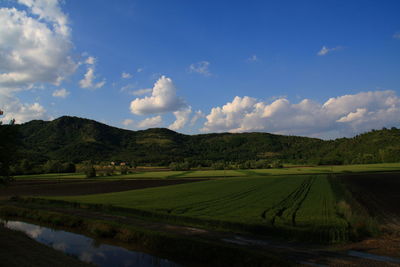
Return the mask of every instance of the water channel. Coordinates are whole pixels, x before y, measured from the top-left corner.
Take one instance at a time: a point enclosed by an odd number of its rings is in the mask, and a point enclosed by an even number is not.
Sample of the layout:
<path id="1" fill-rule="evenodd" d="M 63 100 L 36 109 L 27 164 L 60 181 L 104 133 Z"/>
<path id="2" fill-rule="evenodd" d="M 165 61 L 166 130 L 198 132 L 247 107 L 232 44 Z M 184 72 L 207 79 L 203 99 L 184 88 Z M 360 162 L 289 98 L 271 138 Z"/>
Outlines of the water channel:
<path id="1" fill-rule="evenodd" d="M 56 230 L 46 227 L 19 221 L 10 221 L 0 220 L 0 222 L 7 228 L 23 232 L 25 233 L 36 241 L 75 257 L 85 262 L 91 263 L 95 265 L 104 267 L 109 266 L 122 266 L 127 267 L 131 266 L 144 267 L 173 267 L 182 266 L 171 261 L 164 259 L 142 252 L 129 250 L 122 247 L 115 246 L 101 243 L 94 239 L 83 235 L 69 232 L 62 230 Z"/>

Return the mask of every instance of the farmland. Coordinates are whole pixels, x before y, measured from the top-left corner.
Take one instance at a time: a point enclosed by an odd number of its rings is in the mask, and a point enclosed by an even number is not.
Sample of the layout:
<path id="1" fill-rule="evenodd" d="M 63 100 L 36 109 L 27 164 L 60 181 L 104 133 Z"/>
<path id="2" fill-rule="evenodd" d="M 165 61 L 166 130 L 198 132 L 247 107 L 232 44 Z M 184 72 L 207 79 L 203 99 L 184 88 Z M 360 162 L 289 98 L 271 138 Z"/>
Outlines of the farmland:
<path id="1" fill-rule="evenodd" d="M 205 255 L 210 246 L 227 253 L 225 259 L 233 257 L 233 248 L 226 248 L 226 242 L 242 242 L 235 239 L 238 234 L 250 240 L 268 240 L 268 246 L 255 249 L 262 254 L 267 250 L 285 254 L 279 258 L 292 257 L 291 253 L 293 249 L 297 251 L 292 258 L 297 261 L 309 258 L 307 246 L 327 244 L 331 247 L 360 248 L 369 247 L 362 242 L 387 242 L 387 238 L 379 238 L 379 229 L 384 229 L 388 222 L 379 220 L 381 213 L 370 212 L 380 210 L 390 218 L 398 218 L 397 205 L 392 203 L 398 196 L 398 171 L 400 163 L 340 166 L 288 166 L 278 169 L 214 170 L 173 171 L 139 168 L 125 175 L 116 174 L 111 176 L 100 176 L 88 179 L 82 174 L 49 174 L 17 176 L 15 181 L 0 191 L 4 206 L 0 207 L 1 216 L 12 216 L 63 227 L 73 225 L 80 232 L 104 236 L 125 242 L 134 236 L 134 242 L 145 243 L 150 251 L 172 242 L 182 243 L 202 249 Z M 185 260 L 194 258 L 193 249 L 176 248 L 168 250 L 164 248 L 159 253 Z M 397 256 L 399 252 L 394 241 L 383 251 L 378 249 L 377 254 Z M 312 256 L 317 262 L 326 262 L 326 256 L 317 253 Z M 13 195 L 26 196 L 10 201 L 5 200 Z M 343 256 L 334 254 L 333 261 Z M 274 259 L 268 253 L 267 262 Z M 173 241 L 164 235 L 174 236 Z M 398 240 L 391 235 L 389 240 Z M 200 262 L 205 257 L 195 258 Z M 355 262 L 352 257 L 346 262 Z M 282 242 L 275 246 L 273 242 Z M 238 249 L 244 245 L 235 245 Z"/>
<path id="2" fill-rule="evenodd" d="M 225 170 L 210 170 L 204 169 L 184 171 L 170 171 L 166 170 L 156 171 L 152 170 L 148 171 L 144 168 L 133 169 L 128 175 L 120 175 L 116 174 L 111 176 L 106 176 L 98 177 L 98 179 L 158 179 L 191 178 L 213 178 L 236 177 L 263 176 L 286 175 L 329 174 L 333 173 L 338 174 L 342 173 L 346 174 L 355 173 L 378 172 L 383 172 L 398 171 L 400 168 L 400 163 L 381 163 L 377 164 L 344 165 L 330 166 L 313 166 L 291 165 L 284 166 L 284 168 L 268 169 Z M 81 173 L 70 173 L 66 174 L 52 173 L 47 174 L 25 175 L 14 176 L 17 180 L 28 179 L 28 180 L 37 179 L 43 179 L 47 180 L 56 179 L 84 179 L 85 175 Z M 118 168 L 115 172 L 118 173 Z"/>
<path id="3" fill-rule="evenodd" d="M 261 231 L 266 234 L 281 234 L 304 239 L 306 234 L 309 240 L 311 234 L 315 241 L 326 242 L 340 242 L 348 239 L 348 222 L 338 215 L 336 208 L 337 201 L 326 175 L 306 175 L 302 176 L 290 176 L 246 178 L 230 178 L 193 183 L 131 191 L 95 195 L 66 197 L 55 197 L 58 199 L 83 203 L 107 204 L 117 207 L 141 209 L 157 213 L 193 218 L 204 219 L 212 224 L 226 226 L 231 223 L 239 225 L 246 231 Z"/>
<path id="4" fill-rule="evenodd" d="M 17 176 L 14 184 L 1 192 L 0 197 L 16 195 L 49 196 L 53 199 L 79 203 L 100 204 L 120 208 L 145 211 L 179 223 L 193 223 L 197 226 L 221 229 L 228 231 L 239 231 L 294 240 L 304 240 L 322 243 L 338 243 L 360 238 L 377 233 L 377 224 L 361 206 L 362 199 L 355 200 L 345 192 L 346 188 L 337 184 L 346 184 L 350 189 L 347 180 L 342 177 L 362 177 L 368 174 L 374 177 L 380 173 L 397 177 L 396 173 L 390 174 L 400 167 L 398 163 L 333 166 L 288 166 L 278 169 L 227 170 L 153 171 L 138 170 L 128 174 L 98 177 L 93 179 L 84 179 L 83 174 L 49 174 Z M 369 189 L 361 189 L 362 192 Z"/>

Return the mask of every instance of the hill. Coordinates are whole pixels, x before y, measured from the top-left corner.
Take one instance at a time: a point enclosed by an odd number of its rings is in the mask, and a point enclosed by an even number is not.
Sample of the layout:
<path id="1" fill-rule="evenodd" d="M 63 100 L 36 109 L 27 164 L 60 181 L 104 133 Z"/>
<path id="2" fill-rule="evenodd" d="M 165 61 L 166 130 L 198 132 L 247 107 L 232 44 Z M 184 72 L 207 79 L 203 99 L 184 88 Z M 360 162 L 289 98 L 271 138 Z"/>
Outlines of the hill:
<path id="1" fill-rule="evenodd" d="M 213 162 L 220 161 L 243 162 L 247 160 L 281 160 L 287 162 L 307 164 L 312 163 L 329 164 L 387 162 L 400 161 L 400 130 L 395 128 L 389 129 L 376 130 L 350 138 L 342 138 L 328 141 L 314 138 L 278 135 L 266 133 L 220 133 L 192 135 L 185 135 L 163 128 L 156 128 L 138 131 L 131 131 L 109 126 L 92 120 L 75 117 L 64 116 L 52 121 L 44 121 L 36 120 L 16 126 L 18 131 L 18 146 L 19 158 L 25 158 L 33 162 L 42 163 L 50 159 L 74 162 L 80 162 L 85 160 L 104 161 L 134 161 L 138 163 L 149 163 L 157 165 L 166 165 L 172 162 L 190 161 L 192 165 L 208 165 Z"/>

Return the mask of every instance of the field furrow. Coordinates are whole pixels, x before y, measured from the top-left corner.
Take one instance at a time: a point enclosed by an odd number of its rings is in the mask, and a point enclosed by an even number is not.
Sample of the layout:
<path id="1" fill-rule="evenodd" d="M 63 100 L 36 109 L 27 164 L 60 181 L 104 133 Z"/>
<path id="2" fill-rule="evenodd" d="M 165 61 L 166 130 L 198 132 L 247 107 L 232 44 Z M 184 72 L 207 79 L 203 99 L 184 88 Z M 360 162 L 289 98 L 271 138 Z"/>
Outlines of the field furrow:
<path id="1" fill-rule="evenodd" d="M 339 242 L 348 238 L 348 222 L 342 217 L 338 215 L 336 208 L 337 200 L 325 175 L 303 175 L 301 176 L 261 177 L 230 178 L 155 188 L 97 195 L 66 197 L 57 197 L 57 199 L 87 203 L 105 204 L 119 207 L 145 210 L 167 215 L 182 216 L 182 219 L 190 217 L 209 221 L 216 221 L 220 226 L 225 222 L 228 228 L 231 223 L 239 223 L 245 227 L 251 227 L 258 226 L 267 231 L 282 233 L 289 236 L 316 240 L 326 242 Z"/>

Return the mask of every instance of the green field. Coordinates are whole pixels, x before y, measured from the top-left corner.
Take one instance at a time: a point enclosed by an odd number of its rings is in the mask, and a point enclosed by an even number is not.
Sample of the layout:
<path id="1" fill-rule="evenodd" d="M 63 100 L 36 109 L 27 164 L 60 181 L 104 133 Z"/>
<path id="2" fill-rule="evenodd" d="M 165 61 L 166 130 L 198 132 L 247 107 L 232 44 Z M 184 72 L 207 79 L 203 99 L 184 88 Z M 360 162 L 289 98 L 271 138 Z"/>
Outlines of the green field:
<path id="1" fill-rule="evenodd" d="M 52 197 L 55 199 L 86 203 L 106 204 L 118 207 L 129 208 L 151 211 L 155 213 L 202 219 L 207 222 L 217 222 L 221 225 L 237 224 L 242 225 L 244 229 L 257 229 L 269 235 L 274 233 L 288 237 L 311 238 L 317 241 L 339 242 L 348 239 L 348 222 L 337 213 L 336 205 L 339 200 L 335 196 L 326 175 L 303 175 L 301 176 L 286 176 L 231 178 L 212 180 L 201 182 L 114 193 L 68 197 Z"/>
<path id="2" fill-rule="evenodd" d="M 154 178 L 158 179 L 179 178 L 212 178 L 235 177 L 262 176 L 308 174 L 322 174 L 360 172 L 370 172 L 393 171 L 400 170 L 400 163 L 383 163 L 381 164 L 344 165 L 332 166 L 293 166 L 277 169 L 259 169 L 237 170 L 203 170 L 181 171 L 145 171 L 135 172 L 124 175 L 118 175 L 99 177 L 101 179 L 147 179 Z M 52 174 L 24 175 L 16 176 L 15 179 L 82 179 L 86 176 L 80 173 L 60 174 Z"/>

